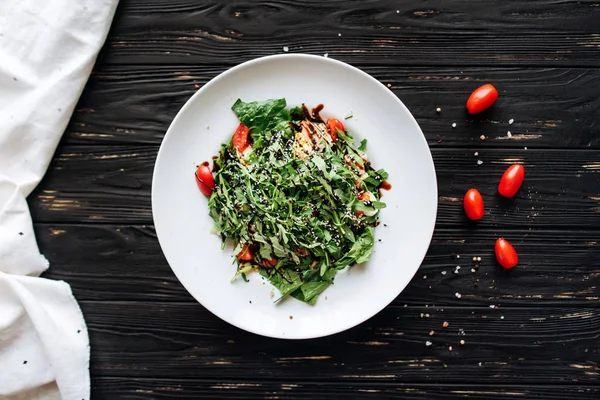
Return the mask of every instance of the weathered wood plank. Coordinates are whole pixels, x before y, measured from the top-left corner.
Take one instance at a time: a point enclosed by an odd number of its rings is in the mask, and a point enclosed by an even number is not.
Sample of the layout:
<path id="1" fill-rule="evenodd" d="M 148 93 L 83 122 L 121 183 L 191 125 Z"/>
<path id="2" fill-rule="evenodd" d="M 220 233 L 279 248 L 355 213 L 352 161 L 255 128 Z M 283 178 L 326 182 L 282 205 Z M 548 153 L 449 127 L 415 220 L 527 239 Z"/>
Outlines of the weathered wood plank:
<path id="1" fill-rule="evenodd" d="M 360 65 L 529 65 L 600 66 L 597 22 L 600 14 L 597 1 L 557 2 L 548 0 L 532 2 L 526 0 L 496 3 L 490 6 L 489 2 L 408 1 L 400 3 L 395 1 L 317 2 L 295 1 L 272 1 L 267 3 L 214 1 L 198 3 L 190 1 L 175 2 L 163 0 L 150 2 L 138 1 L 122 2 L 110 36 L 103 52 L 103 59 L 109 63 L 132 64 L 234 64 L 259 56 L 281 53 L 284 46 L 288 46 L 291 52 L 325 53 Z"/>
<path id="2" fill-rule="evenodd" d="M 477 225 L 497 229 L 515 227 L 519 228 L 600 227 L 599 201 L 600 165 L 600 150 L 560 150 L 488 149 L 485 142 L 471 149 L 443 148 L 431 148 L 437 171 L 439 195 L 438 227 L 470 227 L 462 209 L 461 198 L 470 187 L 477 187 L 486 198 L 486 216 Z M 150 197 L 151 177 L 158 146 L 66 146 L 59 149 L 45 178 L 36 191 L 28 198 L 35 222 L 75 222 L 152 224 Z M 525 183 L 515 199 L 506 200 L 497 195 L 497 183 L 505 168 L 514 162 L 524 162 L 527 170 Z M 193 167 L 190 163 L 192 169 L 188 172 L 193 185 Z M 479 151 L 478 157 L 474 157 L 474 149 Z M 483 161 L 482 165 L 477 165 L 477 160 Z"/>
<path id="3" fill-rule="evenodd" d="M 537 147 L 594 148 L 600 147 L 600 124 L 594 123 L 600 106 L 600 99 L 595 88 L 600 80 L 600 69 L 510 68 L 389 68 L 368 66 L 361 68 L 385 84 L 390 84 L 393 91 L 409 108 L 420 124 L 430 145 L 441 147 L 453 146 L 514 147 L 533 146 Z M 96 70 L 81 99 L 65 135 L 65 144 L 93 144 L 160 143 L 172 119 L 191 95 L 209 80 L 228 67 L 222 66 L 166 66 L 162 67 L 138 66 L 100 66 Z M 471 91 L 484 82 L 493 82 L 501 92 L 501 97 L 491 112 L 475 117 L 467 115 L 464 105 Z M 488 137 L 484 143 L 479 143 L 481 133 Z M 453 121 L 459 124 L 455 130 L 450 127 Z M 443 111 L 439 114 L 435 111 L 439 106 Z M 510 129 L 513 138 L 506 138 Z M 510 119 L 516 121 L 511 125 L 507 124 Z"/>
<path id="4" fill-rule="evenodd" d="M 264 381 L 219 380 L 179 379 L 154 379 L 138 378 L 100 377 L 92 380 L 92 398 L 97 399 L 179 399 L 186 398 L 201 399 L 228 398 L 251 399 L 339 399 L 395 399 L 414 400 L 478 399 L 482 400 L 505 399 L 577 400 L 596 399 L 600 394 L 600 389 L 596 386 L 572 385 L 535 385 L 449 385 L 384 383 L 374 383 L 304 382 L 286 381 L 278 382 Z"/>
<path id="5" fill-rule="evenodd" d="M 547 306 L 576 306 L 599 307 L 600 267 L 597 262 L 600 257 L 600 233 L 580 231 L 510 231 L 509 236 L 520 254 L 520 265 L 508 274 L 494 262 L 493 246 L 496 234 L 488 229 L 437 229 L 424 262 L 413 280 L 393 304 L 400 306 L 448 305 Z M 173 274 L 162 254 L 152 226 L 74 225 L 56 225 L 36 224 L 36 234 L 41 250 L 52 264 L 45 277 L 67 281 L 79 300 L 113 301 L 117 300 L 195 302 Z M 472 273 L 474 256 L 483 257 L 479 269 Z M 463 295 L 459 301 L 455 296 L 455 292 Z M 462 267 L 454 274 L 457 265 Z"/>
<path id="6" fill-rule="evenodd" d="M 600 310 L 591 308 L 437 308 L 389 307 L 367 322 L 341 334 L 317 340 L 291 342 L 259 337 L 230 326 L 196 304 L 128 302 L 84 302 L 80 303 L 88 325 L 91 343 L 91 371 L 94 377 L 111 376 L 144 377 L 258 380 L 265 379 L 317 381 L 363 381 L 461 383 L 512 383 L 516 384 L 597 383 L 600 372 L 597 344 L 600 333 Z M 444 320 L 450 325 L 446 328 L 442 327 Z"/>

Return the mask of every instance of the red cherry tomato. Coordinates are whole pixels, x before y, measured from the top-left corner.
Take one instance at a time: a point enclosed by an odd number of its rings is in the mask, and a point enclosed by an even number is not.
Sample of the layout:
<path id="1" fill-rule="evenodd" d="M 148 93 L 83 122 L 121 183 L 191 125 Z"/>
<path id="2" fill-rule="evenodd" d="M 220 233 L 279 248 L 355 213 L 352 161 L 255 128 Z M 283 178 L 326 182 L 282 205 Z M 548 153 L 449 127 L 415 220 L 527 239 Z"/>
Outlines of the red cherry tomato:
<path id="1" fill-rule="evenodd" d="M 470 96 L 466 104 L 467 109 L 470 114 L 475 114 L 483 111 L 488 108 L 497 100 L 498 96 L 498 92 L 494 86 L 490 84 L 485 84 L 474 91 Z"/>
<path id="2" fill-rule="evenodd" d="M 507 198 L 511 198 L 517 193 L 523 182 L 524 178 L 524 166 L 520 164 L 513 164 L 505 171 L 500 181 L 498 188 L 498 192 L 503 196 Z"/>
<path id="3" fill-rule="evenodd" d="M 195 175 L 197 184 L 200 190 L 204 195 L 209 196 L 211 195 L 215 187 L 215 183 L 213 175 L 209 167 L 208 162 L 203 162 L 196 170 Z"/>
<path id="4" fill-rule="evenodd" d="M 249 132 L 250 132 L 249 128 L 242 123 L 240 123 L 234 134 L 233 139 L 233 145 L 239 152 L 243 152 L 249 145 Z"/>
<path id="5" fill-rule="evenodd" d="M 254 254 L 252 249 L 250 245 L 249 244 L 245 244 L 242 249 L 238 254 L 237 256 L 240 261 L 249 261 L 253 259 L 254 258 Z"/>
<path id="6" fill-rule="evenodd" d="M 509 269 L 515 267 L 518 263 L 518 257 L 517 253 L 512 245 L 508 241 L 503 238 L 499 238 L 496 242 L 495 247 L 495 253 L 497 260 L 502 267 Z"/>
<path id="7" fill-rule="evenodd" d="M 333 142 L 337 141 L 338 132 L 337 131 L 338 129 L 344 132 L 345 132 L 344 126 L 340 120 L 333 118 L 329 118 L 327 121 L 327 126 L 328 128 Z"/>
<path id="8" fill-rule="evenodd" d="M 477 189 L 469 189 L 465 195 L 463 203 L 465 212 L 468 218 L 472 220 L 478 220 L 482 218 L 484 214 L 484 204 L 483 199 L 480 193 Z"/>

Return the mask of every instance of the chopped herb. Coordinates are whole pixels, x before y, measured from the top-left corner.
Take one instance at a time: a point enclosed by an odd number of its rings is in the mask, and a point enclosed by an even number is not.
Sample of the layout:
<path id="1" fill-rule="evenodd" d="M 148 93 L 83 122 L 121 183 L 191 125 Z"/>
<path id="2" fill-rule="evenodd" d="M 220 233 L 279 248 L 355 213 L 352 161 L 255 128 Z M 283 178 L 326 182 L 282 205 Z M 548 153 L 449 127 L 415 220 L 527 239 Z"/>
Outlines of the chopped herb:
<path id="1" fill-rule="evenodd" d="M 347 115 L 345 117 L 346 120 L 353 118 L 353 113 L 351 113 Z"/>

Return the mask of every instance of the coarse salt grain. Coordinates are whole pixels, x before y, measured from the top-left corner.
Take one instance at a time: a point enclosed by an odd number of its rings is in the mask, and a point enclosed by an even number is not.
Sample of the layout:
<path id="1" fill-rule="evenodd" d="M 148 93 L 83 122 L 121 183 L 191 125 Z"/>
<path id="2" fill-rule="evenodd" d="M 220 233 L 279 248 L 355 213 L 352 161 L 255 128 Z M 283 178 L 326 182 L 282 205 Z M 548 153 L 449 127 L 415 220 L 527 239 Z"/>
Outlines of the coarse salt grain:
<path id="1" fill-rule="evenodd" d="M 477 257 L 477 262 L 481 262 L 482 260 L 482 258 L 481 257 Z"/>
<path id="2" fill-rule="evenodd" d="M 441 108 L 438 107 L 436 110 L 437 113 L 440 113 L 441 112 Z"/>
<path id="3" fill-rule="evenodd" d="M 453 123 L 452 126 L 452 128 L 456 128 L 457 124 L 455 123 Z"/>
<path id="4" fill-rule="evenodd" d="M 444 328 L 448 327 L 449 325 L 450 324 L 446 321 L 444 321 L 442 325 Z"/>
<path id="5" fill-rule="evenodd" d="M 477 160 L 477 164 L 480 165 L 484 164 L 483 163 L 483 161 L 481 160 Z"/>
<path id="6" fill-rule="evenodd" d="M 514 119 L 511 119 L 507 122 L 512 125 L 514 123 Z"/>
<path id="7" fill-rule="evenodd" d="M 429 333 L 430 336 L 433 336 L 434 335 L 434 331 L 432 329 Z"/>
<path id="8" fill-rule="evenodd" d="M 486 138 L 486 136 L 484 135 L 480 135 L 480 140 L 485 140 Z"/>
<path id="9" fill-rule="evenodd" d="M 465 343 L 464 339 L 463 341 L 462 339 L 460 342 L 461 345 L 464 345 Z"/>
<path id="10" fill-rule="evenodd" d="M 451 351 L 453 350 L 452 346 L 449 346 L 448 350 Z"/>
<path id="11" fill-rule="evenodd" d="M 474 156 L 478 156 L 479 154 L 480 153 L 476 152 L 475 151 Z"/>
<path id="12" fill-rule="evenodd" d="M 427 276 L 425 275 L 424 274 L 423 279 L 427 279 Z"/>
<path id="13" fill-rule="evenodd" d="M 426 313 L 425 316 L 427 318 L 431 317 L 430 316 L 430 314 Z"/>
<path id="14" fill-rule="evenodd" d="M 426 346 L 431 346 L 432 344 L 432 342 L 430 341 L 426 341 L 425 345 L 426 343 Z"/>
<path id="15" fill-rule="evenodd" d="M 495 305 L 490 305 L 489 307 L 493 309 L 495 308 Z"/>
<path id="16" fill-rule="evenodd" d="M 456 294 L 455 292 L 455 296 L 460 299 L 462 296 L 461 294 L 457 292 Z"/>
<path id="17" fill-rule="evenodd" d="M 460 257 L 460 255 L 456 255 L 456 258 L 459 259 Z"/>
<path id="18" fill-rule="evenodd" d="M 527 147 L 524 147 L 524 150 L 527 150 Z"/>
<path id="19" fill-rule="evenodd" d="M 510 138 L 512 137 L 512 134 L 509 130 L 507 133 L 507 137 Z"/>
<path id="20" fill-rule="evenodd" d="M 396 10 L 396 13 L 399 14 L 400 12 L 400 10 Z"/>
<path id="21" fill-rule="evenodd" d="M 446 275 L 447 271 L 442 271 L 441 273 L 442 275 Z"/>
<path id="22" fill-rule="evenodd" d="M 388 83 L 387 86 L 389 88 L 393 87 L 392 86 L 392 85 Z"/>
<path id="23" fill-rule="evenodd" d="M 504 316 L 502 316 L 499 318 L 503 320 L 504 318 Z"/>
<path id="24" fill-rule="evenodd" d="M 481 367 L 482 366 L 482 362 L 480 362 L 477 364 Z"/>
<path id="25" fill-rule="evenodd" d="M 338 33 L 338 37 L 341 37 L 343 35 L 340 33 Z"/>
<path id="26" fill-rule="evenodd" d="M 477 261 L 477 257 L 473 257 L 472 261 L 475 262 Z"/>
<path id="27" fill-rule="evenodd" d="M 284 52 L 288 52 L 289 51 L 289 47 L 288 46 L 284 46 L 283 49 Z"/>
<path id="28" fill-rule="evenodd" d="M 326 58 L 328 58 L 328 53 L 325 53 L 324 56 Z"/>
<path id="29" fill-rule="evenodd" d="M 473 272 L 475 272 L 477 271 L 473 268 L 472 267 L 471 272 L 475 273 Z"/>

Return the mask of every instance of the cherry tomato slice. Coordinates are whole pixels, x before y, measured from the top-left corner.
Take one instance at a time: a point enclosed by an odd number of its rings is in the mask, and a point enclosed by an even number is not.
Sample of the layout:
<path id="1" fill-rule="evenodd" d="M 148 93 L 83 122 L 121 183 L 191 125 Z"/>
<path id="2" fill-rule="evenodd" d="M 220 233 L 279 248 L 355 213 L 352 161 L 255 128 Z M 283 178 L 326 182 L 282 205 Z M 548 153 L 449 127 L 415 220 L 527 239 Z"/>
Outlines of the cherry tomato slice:
<path id="1" fill-rule="evenodd" d="M 249 244 L 245 244 L 242 249 L 238 254 L 237 256 L 239 260 L 244 261 L 249 261 L 253 259 L 254 258 L 254 254 L 252 248 Z"/>
<path id="2" fill-rule="evenodd" d="M 523 182 L 524 178 L 524 166 L 520 164 L 513 164 L 505 171 L 500 181 L 498 188 L 498 192 L 503 196 L 507 198 L 512 198 L 517 193 Z"/>
<path id="3" fill-rule="evenodd" d="M 340 120 L 333 118 L 329 118 L 327 121 L 327 126 L 333 142 L 337 141 L 338 132 L 337 131 L 338 129 L 344 132 L 345 132 L 345 130 L 344 126 Z"/>
<path id="4" fill-rule="evenodd" d="M 498 91 L 493 85 L 489 84 L 485 84 L 474 91 L 470 96 L 466 104 L 467 109 L 470 114 L 475 114 L 483 111 L 488 108 L 497 100 L 498 96 Z"/>
<path id="5" fill-rule="evenodd" d="M 497 260 L 502 267 L 506 269 L 510 269 L 514 267 L 518 264 L 518 257 L 517 253 L 512 245 L 508 241 L 503 238 L 499 238 L 496 242 L 495 247 L 495 253 Z"/>
<path id="6" fill-rule="evenodd" d="M 478 220 L 482 218 L 484 214 L 484 204 L 483 199 L 480 193 L 477 189 L 469 189 L 464 197 L 463 204 L 465 212 L 468 218 L 472 220 Z"/>
<path id="7" fill-rule="evenodd" d="M 249 132 L 250 132 L 249 128 L 242 123 L 240 123 L 234 134 L 233 139 L 233 145 L 239 152 L 243 152 L 249 145 Z"/>
<path id="8" fill-rule="evenodd" d="M 271 258 L 273 259 L 264 259 L 260 261 L 260 265 L 266 268 L 272 268 L 276 265 L 277 265 L 278 260 L 275 258 Z"/>
<path id="9" fill-rule="evenodd" d="M 210 196 L 215 188 L 215 183 L 213 175 L 209 167 L 208 162 L 203 162 L 196 170 L 195 175 L 197 184 L 201 192 L 206 196 Z"/>

